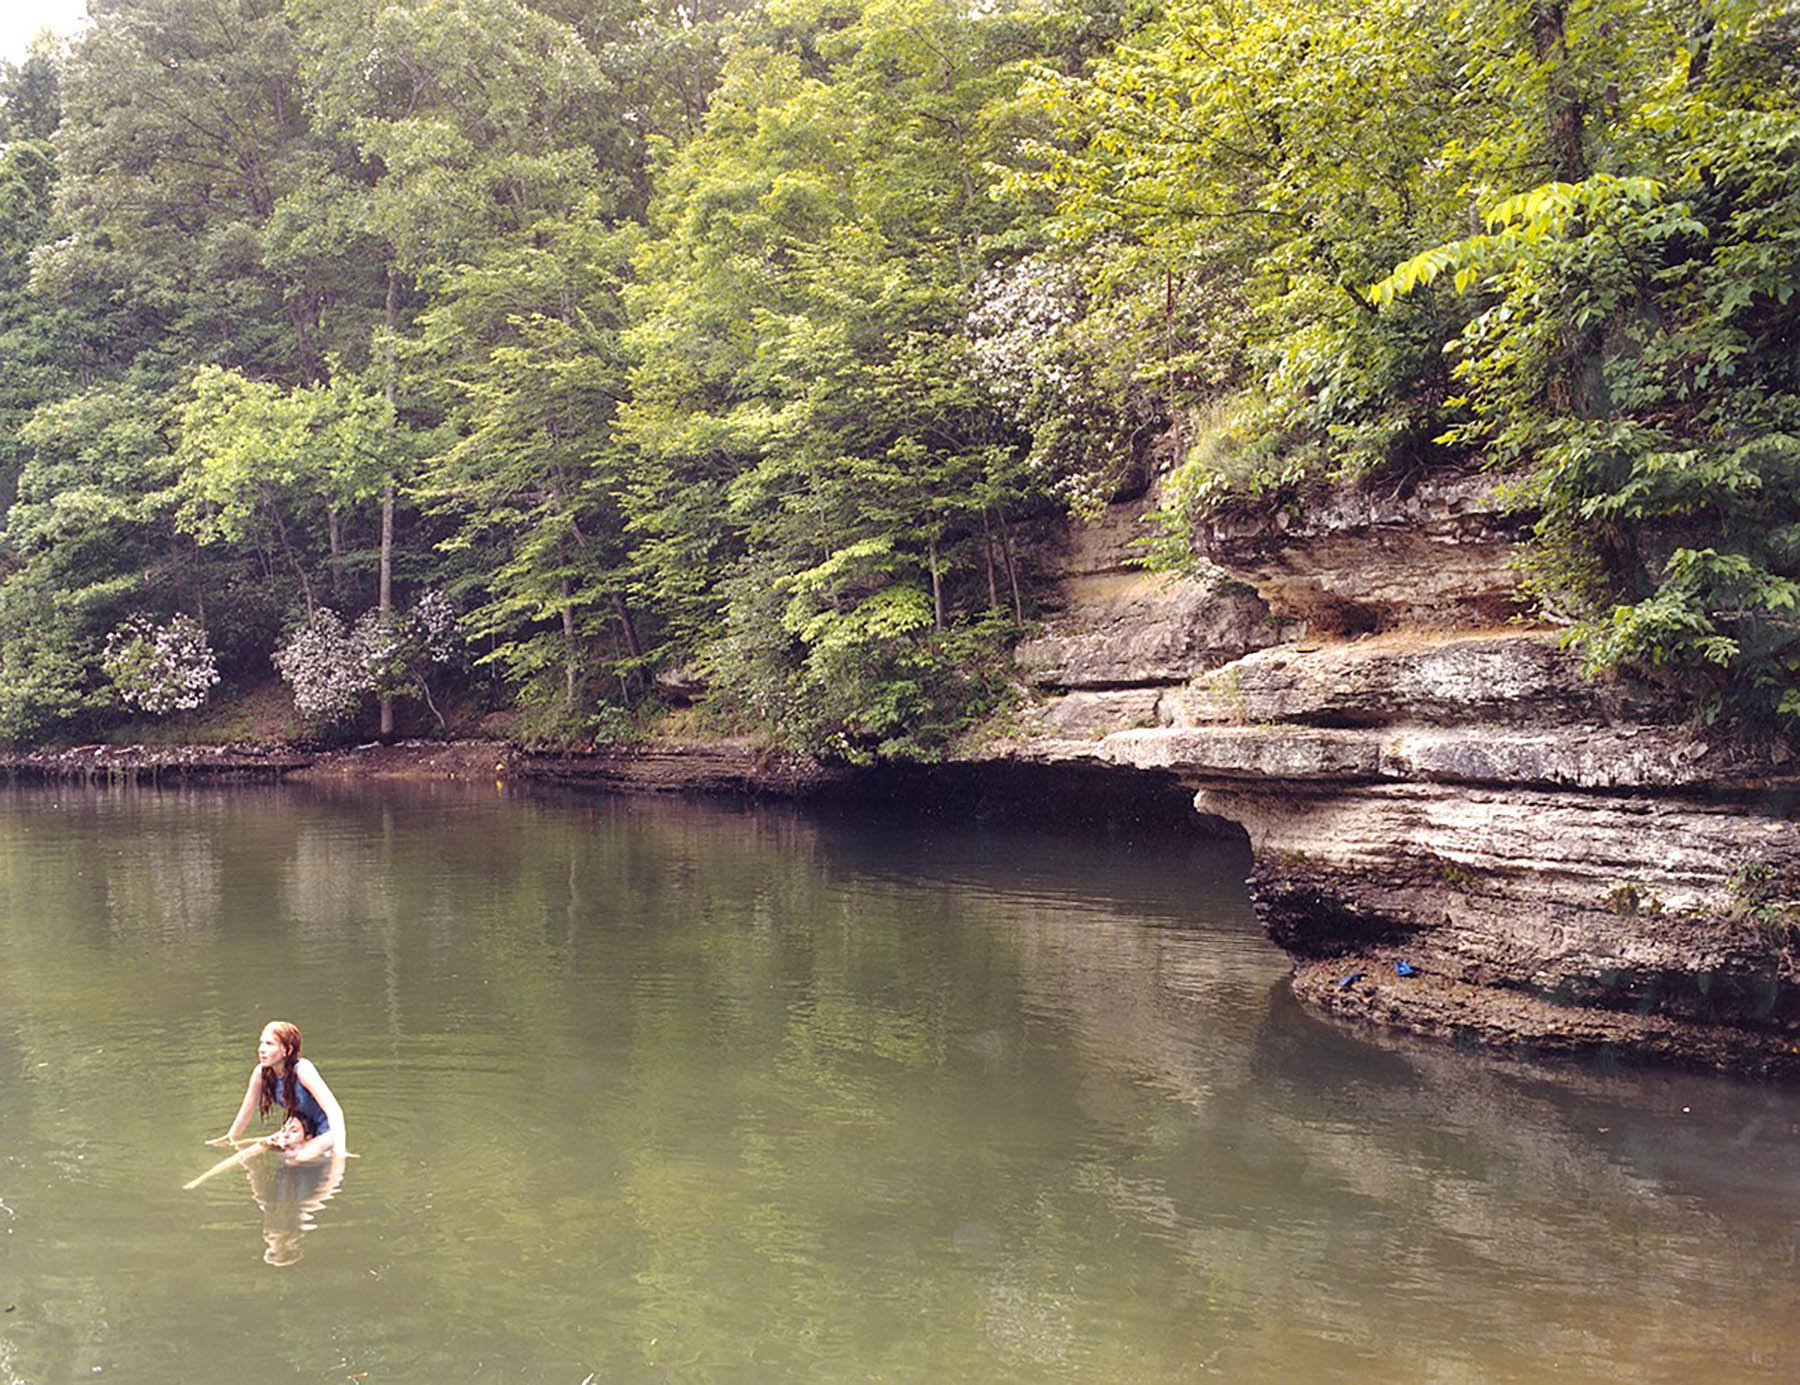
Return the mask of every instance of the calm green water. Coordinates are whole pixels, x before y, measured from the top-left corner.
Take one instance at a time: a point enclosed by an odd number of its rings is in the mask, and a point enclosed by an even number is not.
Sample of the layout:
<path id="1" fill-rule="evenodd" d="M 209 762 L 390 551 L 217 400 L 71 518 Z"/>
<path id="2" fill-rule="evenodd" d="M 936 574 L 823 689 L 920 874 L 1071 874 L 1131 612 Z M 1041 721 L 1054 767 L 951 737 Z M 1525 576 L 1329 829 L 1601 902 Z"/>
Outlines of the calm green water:
<path id="1" fill-rule="evenodd" d="M 1800 1369 L 1795 1217 L 1800 1099 L 1782 1090 L 1704 1078 L 1529 1066 L 1341 1032 L 1296 1011 L 1246 909 L 1240 856 L 1204 842 L 905 824 L 638 801 L 541 801 L 470 791 L 289 790 L 13 792 L 0 804 L 0 1382 L 534 1381 L 1560 1381 L 1793 1379 Z M 294 1018 L 348 1113 L 356 1159 L 337 1188 L 276 1168 L 180 1187 L 219 1157 L 200 1143 L 229 1122 L 268 1017 Z"/>

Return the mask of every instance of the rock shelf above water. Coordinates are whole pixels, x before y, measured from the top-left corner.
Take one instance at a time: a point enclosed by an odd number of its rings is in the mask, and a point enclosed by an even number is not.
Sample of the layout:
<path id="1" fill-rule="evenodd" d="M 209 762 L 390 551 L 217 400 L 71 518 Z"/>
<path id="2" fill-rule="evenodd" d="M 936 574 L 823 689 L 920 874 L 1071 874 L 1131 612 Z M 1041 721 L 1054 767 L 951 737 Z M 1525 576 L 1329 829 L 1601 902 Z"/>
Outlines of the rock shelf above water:
<path id="1" fill-rule="evenodd" d="M 1348 1018 L 1494 1046 L 1560 1053 L 1601 1049 L 1736 1070 L 1800 1075 L 1800 788 L 1800 764 L 1707 739 L 1678 724 L 1671 690 L 1620 678 L 1589 679 L 1551 631 L 1493 624 L 1507 604 L 1516 534 L 1477 478 L 1453 478 L 1402 498 L 1338 495 L 1306 511 L 1227 515 L 1199 537 L 1226 577 L 1209 605 L 1194 578 L 1121 602 L 1092 556 L 1123 553 L 1118 538 L 1078 543 L 1064 608 L 1022 660 L 1041 693 L 1007 744 L 983 754 L 1020 763 L 1101 765 L 1180 780 L 1202 814 L 1241 826 L 1255 854 L 1250 892 L 1267 934 L 1295 959 L 1295 992 L 1308 1003 Z M 1200 631 L 1185 643 L 1176 625 L 1192 610 Z M 1196 655 L 1176 676 L 1168 653 L 1185 647 Z"/>

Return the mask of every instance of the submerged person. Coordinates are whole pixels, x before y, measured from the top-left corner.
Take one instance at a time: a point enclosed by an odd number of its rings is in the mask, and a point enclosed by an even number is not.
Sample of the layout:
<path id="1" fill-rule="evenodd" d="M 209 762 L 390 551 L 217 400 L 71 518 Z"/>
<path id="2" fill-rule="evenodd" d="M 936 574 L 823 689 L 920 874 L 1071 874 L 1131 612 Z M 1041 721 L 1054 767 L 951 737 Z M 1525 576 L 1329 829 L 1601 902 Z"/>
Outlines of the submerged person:
<path id="1" fill-rule="evenodd" d="M 283 1114 L 283 1125 L 269 1141 L 291 1163 L 320 1159 L 329 1155 L 341 1159 L 347 1150 L 346 1122 L 340 1105 L 313 1063 L 301 1055 L 301 1033 L 297 1026 L 285 1021 L 272 1021 L 262 1030 L 257 1047 L 258 1064 L 252 1072 L 242 1104 L 226 1135 L 207 1142 L 212 1145 L 237 1144 L 255 1111 L 266 1118 L 278 1108 Z"/>

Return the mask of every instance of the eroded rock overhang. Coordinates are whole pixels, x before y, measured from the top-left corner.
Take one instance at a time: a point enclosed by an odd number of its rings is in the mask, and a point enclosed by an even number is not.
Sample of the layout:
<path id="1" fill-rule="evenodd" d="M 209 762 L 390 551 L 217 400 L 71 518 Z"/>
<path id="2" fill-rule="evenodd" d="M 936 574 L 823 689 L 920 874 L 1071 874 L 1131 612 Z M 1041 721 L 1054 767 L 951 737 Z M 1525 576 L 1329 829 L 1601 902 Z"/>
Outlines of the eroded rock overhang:
<path id="1" fill-rule="evenodd" d="M 1267 933 L 1294 958 L 1296 992 L 1321 1009 L 1441 1036 L 1560 1052 L 1607 1048 L 1740 1070 L 1800 1073 L 1800 834 L 1790 810 L 1800 786 L 1795 766 L 1710 742 L 1683 728 L 1668 691 L 1616 678 L 1588 679 L 1551 631 L 1493 622 L 1513 590 L 1511 521 L 1487 498 L 1490 483 L 1464 478 L 1401 500 L 1345 499 L 1257 526 L 1242 514 L 1205 540 L 1224 576 L 1170 581 L 1132 570 L 1128 540 L 1137 516 L 1124 508 L 1070 544 L 1064 608 L 1019 656 L 1039 695 L 997 757 L 1048 764 L 1089 763 L 1175 776 L 1193 792 L 1197 810 L 1242 825 L 1253 845 L 1252 897 Z"/>

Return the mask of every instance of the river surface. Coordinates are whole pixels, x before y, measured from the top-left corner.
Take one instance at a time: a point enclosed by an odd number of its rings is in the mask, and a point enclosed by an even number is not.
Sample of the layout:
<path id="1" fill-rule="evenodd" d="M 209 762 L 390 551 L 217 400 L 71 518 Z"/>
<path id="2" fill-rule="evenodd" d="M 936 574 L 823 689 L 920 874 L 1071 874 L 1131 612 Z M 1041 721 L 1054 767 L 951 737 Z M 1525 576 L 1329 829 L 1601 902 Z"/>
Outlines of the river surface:
<path id="1" fill-rule="evenodd" d="M 463 789 L 296 788 L 201 791 L 46 789 L 0 793 L 0 1382 L 952 1382 L 1793 1380 L 1800 1372 L 1800 1097 L 1789 1090 L 1702 1076 L 1530 1064 L 1345 1031 L 1297 1011 L 1246 906 L 1241 851 L 1203 840 L 614 799 L 542 799 Z M 290 1018 L 345 1107 L 354 1151 L 340 1183 L 260 1160 L 184 1192 L 237 1108 L 265 1019 Z"/>

